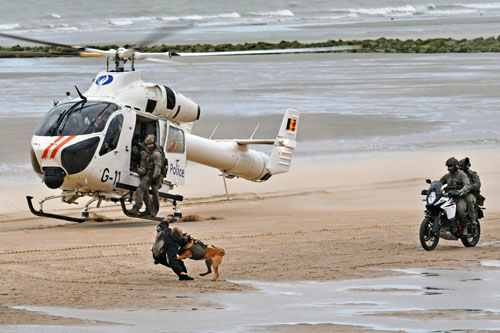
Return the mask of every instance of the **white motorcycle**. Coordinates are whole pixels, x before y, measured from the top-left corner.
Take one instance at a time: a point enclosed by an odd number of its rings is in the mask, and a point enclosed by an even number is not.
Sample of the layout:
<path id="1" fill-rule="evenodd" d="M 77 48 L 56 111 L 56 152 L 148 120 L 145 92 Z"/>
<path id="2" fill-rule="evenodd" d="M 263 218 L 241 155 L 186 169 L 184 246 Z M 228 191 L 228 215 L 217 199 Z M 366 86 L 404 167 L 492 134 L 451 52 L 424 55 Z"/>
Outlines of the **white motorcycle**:
<path id="1" fill-rule="evenodd" d="M 422 247 L 428 251 L 434 250 L 438 244 L 440 238 L 448 240 L 456 240 L 460 239 L 465 247 L 473 247 L 477 245 L 480 237 L 480 228 L 479 219 L 484 218 L 483 209 L 476 202 L 475 209 L 476 221 L 467 221 L 468 236 L 462 235 L 462 228 L 459 220 L 456 214 L 457 205 L 456 200 L 461 194 L 455 190 L 446 191 L 442 189 L 443 185 L 440 181 L 431 182 L 428 178 L 426 182 L 432 185 L 426 190 L 422 190 L 421 194 L 426 196 L 426 206 L 425 217 L 421 224 L 419 236 Z"/>

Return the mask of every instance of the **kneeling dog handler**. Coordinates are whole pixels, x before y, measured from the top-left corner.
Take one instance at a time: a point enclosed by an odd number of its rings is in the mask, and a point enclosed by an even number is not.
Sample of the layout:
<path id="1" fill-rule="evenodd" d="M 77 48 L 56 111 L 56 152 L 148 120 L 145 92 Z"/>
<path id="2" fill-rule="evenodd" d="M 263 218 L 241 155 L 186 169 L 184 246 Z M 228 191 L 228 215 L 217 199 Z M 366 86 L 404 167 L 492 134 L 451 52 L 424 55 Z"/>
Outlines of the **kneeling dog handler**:
<path id="1" fill-rule="evenodd" d="M 167 218 L 157 226 L 157 234 L 155 242 L 152 249 L 154 264 L 161 264 L 167 267 L 170 267 L 179 278 L 179 280 L 192 280 L 194 279 L 187 274 L 187 270 L 183 261 L 177 259 L 177 252 L 182 249 L 181 243 L 182 231 L 179 227 L 170 228 L 168 220 Z"/>

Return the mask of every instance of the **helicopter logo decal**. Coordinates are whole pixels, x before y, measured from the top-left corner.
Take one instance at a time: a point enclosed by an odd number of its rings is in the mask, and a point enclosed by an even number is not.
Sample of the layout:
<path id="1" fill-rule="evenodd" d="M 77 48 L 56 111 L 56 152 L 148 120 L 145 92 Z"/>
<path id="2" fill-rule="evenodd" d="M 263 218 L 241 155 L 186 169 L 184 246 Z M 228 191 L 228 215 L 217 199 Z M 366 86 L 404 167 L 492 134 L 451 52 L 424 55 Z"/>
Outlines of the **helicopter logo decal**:
<path id="1" fill-rule="evenodd" d="M 113 80 L 113 76 L 111 75 L 101 75 L 96 81 L 96 85 L 100 85 L 102 86 L 110 84 Z"/>

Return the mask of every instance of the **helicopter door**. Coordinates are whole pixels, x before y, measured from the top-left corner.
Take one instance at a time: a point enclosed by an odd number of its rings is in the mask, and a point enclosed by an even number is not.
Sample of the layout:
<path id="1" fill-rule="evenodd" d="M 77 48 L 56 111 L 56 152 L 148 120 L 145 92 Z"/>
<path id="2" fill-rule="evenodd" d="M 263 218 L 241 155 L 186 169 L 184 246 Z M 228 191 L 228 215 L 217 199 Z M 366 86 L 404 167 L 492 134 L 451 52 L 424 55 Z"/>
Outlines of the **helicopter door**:
<path id="1" fill-rule="evenodd" d="M 168 161 L 168 167 L 166 180 L 172 184 L 179 185 L 184 185 L 185 175 L 186 157 L 185 136 L 183 130 L 172 125 L 168 124 L 167 138 L 165 146 L 165 154 Z"/>

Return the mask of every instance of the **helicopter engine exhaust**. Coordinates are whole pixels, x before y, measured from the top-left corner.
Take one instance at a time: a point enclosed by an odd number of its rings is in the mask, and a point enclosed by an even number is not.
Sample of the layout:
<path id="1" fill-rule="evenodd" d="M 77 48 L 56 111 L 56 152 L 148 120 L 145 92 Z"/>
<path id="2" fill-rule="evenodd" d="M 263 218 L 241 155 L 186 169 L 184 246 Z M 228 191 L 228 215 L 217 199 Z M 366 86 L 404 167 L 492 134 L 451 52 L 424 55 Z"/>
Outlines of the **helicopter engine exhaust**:
<path id="1" fill-rule="evenodd" d="M 161 96 L 159 101 L 158 101 L 152 114 L 163 117 L 175 122 L 192 122 L 198 120 L 200 116 L 200 106 L 195 103 L 183 95 L 166 86 L 155 86 L 162 91 L 156 94 Z"/>

